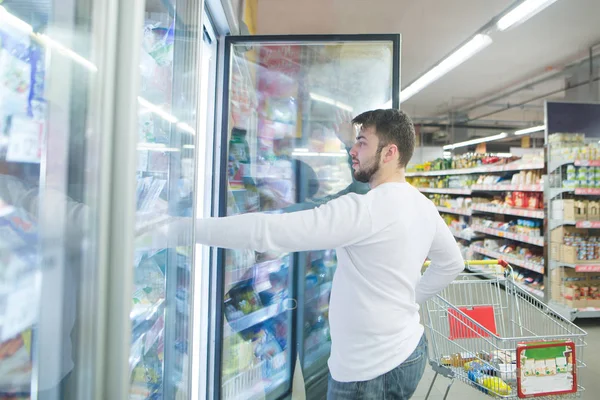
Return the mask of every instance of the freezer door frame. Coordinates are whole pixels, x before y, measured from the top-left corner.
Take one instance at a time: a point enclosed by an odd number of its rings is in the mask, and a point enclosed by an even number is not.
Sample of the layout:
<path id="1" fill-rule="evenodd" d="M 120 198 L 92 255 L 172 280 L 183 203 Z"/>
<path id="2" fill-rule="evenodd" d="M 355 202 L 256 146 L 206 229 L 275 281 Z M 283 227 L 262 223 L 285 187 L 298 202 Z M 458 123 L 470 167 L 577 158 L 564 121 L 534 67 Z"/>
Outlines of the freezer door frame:
<path id="1" fill-rule="evenodd" d="M 215 169 L 215 181 L 213 185 L 216 191 L 215 216 L 222 217 L 226 215 L 227 205 L 227 162 L 222 161 L 228 158 L 229 122 L 229 98 L 232 45 L 244 43 L 255 45 L 299 44 L 349 42 L 391 42 L 393 54 L 392 63 L 392 108 L 399 109 L 400 81 L 400 62 L 401 34 L 338 34 L 310 35 L 266 35 L 244 36 L 227 36 L 221 40 L 223 44 L 220 53 L 219 71 L 221 80 L 218 84 L 220 88 L 221 106 L 217 114 L 221 117 L 216 130 Z M 210 293 L 215 296 L 212 303 L 214 312 L 211 319 L 213 339 L 211 342 L 209 383 L 212 387 L 211 398 L 220 398 L 221 392 L 221 370 L 223 345 L 223 325 L 225 321 L 223 309 L 224 287 L 225 274 L 222 267 L 224 260 L 225 252 L 222 248 L 214 251 L 216 258 L 213 268 L 211 281 L 213 285 Z M 283 397 L 291 393 L 295 361 L 302 348 L 300 343 L 304 339 L 298 324 L 301 320 L 302 312 L 299 308 L 302 303 L 298 297 L 303 295 L 296 291 L 298 287 L 297 283 L 293 282 L 290 288 L 298 306 L 293 310 L 292 325 L 292 340 L 290 351 L 292 369 L 289 384 L 289 390 L 284 393 Z M 297 261 L 298 257 L 294 255 L 293 268 L 297 267 Z M 297 279 L 297 274 L 293 274 L 293 279 Z"/>

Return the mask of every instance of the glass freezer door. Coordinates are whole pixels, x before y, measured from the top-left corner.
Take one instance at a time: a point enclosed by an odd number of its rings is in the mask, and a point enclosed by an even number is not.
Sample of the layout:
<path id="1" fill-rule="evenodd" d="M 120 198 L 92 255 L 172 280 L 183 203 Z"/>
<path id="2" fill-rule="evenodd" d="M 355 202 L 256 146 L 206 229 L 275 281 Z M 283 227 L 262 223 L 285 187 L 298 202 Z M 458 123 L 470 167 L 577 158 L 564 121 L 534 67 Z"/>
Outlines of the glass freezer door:
<path id="1" fill-rule="evenodd" d="M 195 215 L 195 198 L 204 199 L 204 187 L 196 187 L 196 171 L 197 167 L 196 146 L 206 140 L 203 129 L 197 134 L 199 89 L 201 77 L 200 47 L 203 39 L 200 2 L 183 0 L 165 1 L 145 1 L 146 8 L 140 53 L 140 87 L 138 99 L 138 128 L 132 135 L 137 135 L 137 186 L 134 260 L 127 267 L 134 269 L 133 294 L 131 301 L 131 345 L 129 357 L 130 399 L 166 399 L 191 398 L 191 380 L 190 371 L 193 280 L 195 248 L 191 223 L 185 231 L 177 227 L 179 221 Z"/>
<path id="2" fill-rule="evenodd" d="M 354 131 L 342 131 L 339 124 L 369 109 L 398 107 L 399 81 L 399 35 L 341 35 L 343 36 L 227 37 L 225 43 L 225 84 L 220 181 L 220 216 L 254 212 L 290 212 L 314 207 L 349 191 L 362 193 L 369 189 L 352 181 L 348 152 L 355 139 Z M 318 372 L 326 372 L 325 361 L 329 355 L 328 302 L 336 261 L 334 250 L 299 254 L 258 253 L 232 250 L 220 252 L 218 272 L 219 287 L 218 312 L 222 320 L 217 358 L 221 399 L 279 398 L 290 392 L 294 366 L 298 357 L 303 364 L 306 379 Z"/>
<path id="3" fill-rule="evenodd" d="M 94 83 L 105 72 L 101 67 L 101 46 L 94 35 L 97 19 L 91 14 L 95 1 L 0 0 L 0 398 L 49 400 L 87 398 L 96 382 L 93 356 L 88 351 L 96 338 L 84 335 L 99 328 L 95 323 L 99 294 L 94 283 L 99 274 L 96 256 L 98 249 L 99 146 L 98 113 L 90 107 L 99 94 Z"/>

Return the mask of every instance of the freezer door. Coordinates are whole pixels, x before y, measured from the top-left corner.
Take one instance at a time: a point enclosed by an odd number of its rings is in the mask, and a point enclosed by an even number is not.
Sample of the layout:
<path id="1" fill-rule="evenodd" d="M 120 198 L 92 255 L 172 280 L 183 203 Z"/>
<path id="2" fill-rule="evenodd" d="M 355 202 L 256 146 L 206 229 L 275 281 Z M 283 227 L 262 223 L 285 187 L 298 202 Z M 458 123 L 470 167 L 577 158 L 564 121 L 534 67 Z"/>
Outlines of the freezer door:
<path id="1" fill-rule="evenodd" d="M 347 120 L 369 109 L 398 107 L 400 35 L 343 35 L 339 36 L 227 37 L 225 43 L 225 93 L 223 102 L 219 185 L 220 195 L 219 216 L 253 212 L 291 212 L 315 207 L 347 192 L 365 193 L 369 188 L 353 180 L 348 152 L 355 139 L 355 132 Z M 329 353 L 328 304 L 336 262 L 334 250 L 300 254 L 256 253 L 248 251 L 229 250 L 220 252 L 218 273 L 217 313 L 220 317 L 216 355 L 216 383 L 222 399 L 279 398 L 291 392 L 291 382 L 297 360 L 302 362 L 307 382 L 313 374 L 326 373 L 326 361 Z"/>
<path id="2" fill-rule="evenodd" d="M 202 286 L 194 286 L 195 275 L 201 272 L 206 262 L 195 263 L 196 250 L 192 224 L 181 225 L 181 222 L 195 216 L 201 217 L 205 196 L 204 179 L 196 179 L 200 159 L 204 168 L 205 157 L 197 151 L 206 148 L 205 130 L 199 118 L 199 104 L 202 73 L 201 50 L 203 43 L 202 15 L 201 2 L 181 0 L 171 2 L 147 1 L 138 49 L 141 55 L 139 64 L 138 125 L 134 134 L 137 138 L 137 166 L 135 175 L 136 197 L 135 227 L 133 231 L 134 253 L 130 263 L 124 267 L 133 269 L 132 296 L 130 300 L 131 332 L 129 358 L 130 399 L 167 399 L 192 398 L 192 381 L 202 379 L 191 375 L 192 358 L 198 355 L 191 352 L 200 348 L 200 344 L 192 345 L 193 325 L 199 322 L 200 315 L 193 313 L 194 296 L 201 296 Z"/>
<path id="3" fill-rule="evenodd" d="M 99 316 L 102 309 L 99 299 L 102 275 L 97 256 L 100 249 L 99 231 L 102 200 L 106 194 L 100 178 L 103 154 L 102 112 L 93 106 L 104 96 L 97 83 L 107 77 L 106 41 L 97 34 L 104 23 L 114 24 L 114 16 L 99 9 L 96 1 L 6 0 L 0 4 L 0 398 L 27 398 L 49 400 L 92 398 L 99 384 L 95 377 L 102 373 L 97 345 L 104 339 L 95 335 L 102 328 Z"/>

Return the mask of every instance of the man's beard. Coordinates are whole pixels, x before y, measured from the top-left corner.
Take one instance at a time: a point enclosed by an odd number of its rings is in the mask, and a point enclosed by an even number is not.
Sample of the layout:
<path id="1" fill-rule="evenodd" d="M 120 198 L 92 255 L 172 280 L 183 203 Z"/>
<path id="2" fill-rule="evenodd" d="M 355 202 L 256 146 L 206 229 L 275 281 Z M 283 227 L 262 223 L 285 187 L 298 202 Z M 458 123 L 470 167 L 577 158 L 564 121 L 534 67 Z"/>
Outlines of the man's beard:
<path id="1" fill-rule="evenodd" d="M 379 148 L 375 155 L 371 160 L 371 165 L 367 165 L 366 167 L 361 167 L 359 163 L 359 170 L 353 170 L 353 175 L 356 180 L 363 183 L 369 183 L 374 174 L 378 172 L 380 168 L 380 161 L 379 163 L 382 148 Z"/>

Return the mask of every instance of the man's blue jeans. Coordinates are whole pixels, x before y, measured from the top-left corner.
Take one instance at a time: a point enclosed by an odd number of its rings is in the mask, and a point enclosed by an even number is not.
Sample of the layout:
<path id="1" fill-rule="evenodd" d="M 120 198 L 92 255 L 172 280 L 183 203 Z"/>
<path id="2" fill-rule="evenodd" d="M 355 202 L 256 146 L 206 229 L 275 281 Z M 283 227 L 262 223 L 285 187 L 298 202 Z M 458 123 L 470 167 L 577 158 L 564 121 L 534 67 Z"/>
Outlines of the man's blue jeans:
<path id="1" fill-rule="evenodd" d="M 426 337 L 423 335 L 419 344 L 413 353 L 399 366 L 385 374 L 368 381 L 356 382 L 338 382 L 332 379 L 331 374 L 329 378 L 327 400 L 403 400 L 410 399 L 414 393 L 423 375 L 428 358 Z"/>

